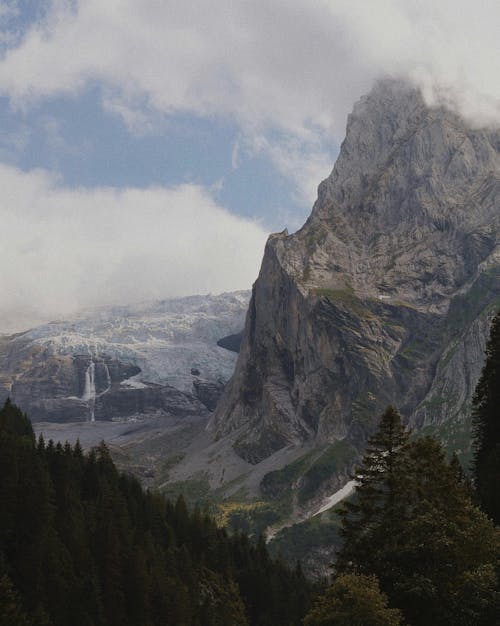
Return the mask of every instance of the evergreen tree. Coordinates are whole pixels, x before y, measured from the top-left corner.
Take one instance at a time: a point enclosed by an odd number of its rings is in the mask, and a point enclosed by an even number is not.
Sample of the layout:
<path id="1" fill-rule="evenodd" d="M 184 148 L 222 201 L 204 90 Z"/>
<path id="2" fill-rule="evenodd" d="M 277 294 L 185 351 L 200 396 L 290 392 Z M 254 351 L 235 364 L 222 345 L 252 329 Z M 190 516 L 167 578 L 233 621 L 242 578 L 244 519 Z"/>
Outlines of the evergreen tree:
<path id="1" fill-rule="evenodd" d="M 34 432 L 30 421 L 26 414 L 21 411 L 18 407 L 11 402 L 10 398 L 7 398 L 1 411 L 0 412 L 0 429 L 5 432 L 27 438 L 34 441 Z"/>
<path id="2" fill-rule="evenodd" d="M 473 400 L 473 445 L 474 449 L 473 470 L 475 485 L 481 506 L 497 525 L 500 524 L 500 377 L 500 311 L 492 321 L 489 340 L 486 349 L 486 361 L 476 388 Z"/>
<path id="3" fill-rule="evenodd" d="M 430 436 L 410 442 L 401 460 L 400 471 L 403 478 L 397 493 L 400 516 L 390 535 L 379 548 L 380 562 L 373 573 L 378 574 L 384 589 L 388 594 L 393 605 L 402 609 L 407 620 L 414 626 L 431 624 L 440 625 L 489 625 L 495 623 L 494 618 L 499 608 L 498 582 L 496 575 L 496 565 L 500 556 L 500 534 L 482 512 L 473 504 L 467 483 L 459 480 L 454 464 L 448 464 L 442 445 Z"/>
<path id="4" fill-rule="evenodd" d="M 346 574 L 338 577 L 323 595 L 316 600 L 313 608 L 304 620 L 304 626 L 400 626 L 402 619 L 400 610 L 389 608 L 387 596 L 380 591 L 378 580 L 373 576 Z"/>
<path id="5" fill-rule="evenodd" d="M 351 561 L 360 565 L 368 554 L 373 554 L 376 535 L 390 533 L 395 521 L 397 500 L 396 489 L 401 479 L 398 460 L 408 442 L 409 434 L 403 427 L 401 415 L 390 405 L 382 415 L 377 432 L 369 439 L 362 465 L 357 468 L 354 477 L 358 484 L 355 499 L 346 501 L 341 511 L 342 523 L 341 534 L 344 540 L 343 549 L 338 556 L 338 567 L 345 569 Z"/>

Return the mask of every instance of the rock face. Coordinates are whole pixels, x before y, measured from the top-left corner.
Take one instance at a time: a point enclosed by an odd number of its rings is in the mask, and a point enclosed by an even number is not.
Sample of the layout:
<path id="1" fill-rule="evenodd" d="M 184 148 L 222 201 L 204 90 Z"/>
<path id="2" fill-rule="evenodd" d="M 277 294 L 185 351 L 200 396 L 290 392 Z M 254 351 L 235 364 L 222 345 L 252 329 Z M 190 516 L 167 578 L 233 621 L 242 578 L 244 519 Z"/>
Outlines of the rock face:
<path id="1" fill-rule="evenodd" d="M 483 352 L 491 312 L 500 304 L 500 130 L 471 129 L 455 114 L 443 108 L 429 108 L 418 91 L 398 81 L 383 81 L 356 105 L 348 120 L 346 136 L 332 174 L 319 186 L 318 199 L 305 226 L 293 236 L 285 232 L 269 237 L 258 279 L 254 286 L 236 370 L 209 425 L 216 439 L 232 434 L 237 454 L 255 464 L 281 448 L 311 440 L 321 444 L 343 439 L 360 445 L 372 431 L 382 409 L 393 402 L 415 426 L 441 428 L 463 421 L 483 362 Z"/>
<path id="2" fill-rule="evenodd" d="M 196 296 L 132 306 L 105 308 L 87 312 L 69 321 L 48 324 L 14 336 L 0 336 L 0 402 L 8 396 L 28 413 L 33 421 L 64 422 L 106 420 L 136 416 L 161 415 L 180 417 L 208 415 L 214 408 L 226 382 L 234 369 L 236 354 L 217 345 L 218 340 L 241 329 L 248 304 L 249 292 L 238 292 L 217 296 Z"/>

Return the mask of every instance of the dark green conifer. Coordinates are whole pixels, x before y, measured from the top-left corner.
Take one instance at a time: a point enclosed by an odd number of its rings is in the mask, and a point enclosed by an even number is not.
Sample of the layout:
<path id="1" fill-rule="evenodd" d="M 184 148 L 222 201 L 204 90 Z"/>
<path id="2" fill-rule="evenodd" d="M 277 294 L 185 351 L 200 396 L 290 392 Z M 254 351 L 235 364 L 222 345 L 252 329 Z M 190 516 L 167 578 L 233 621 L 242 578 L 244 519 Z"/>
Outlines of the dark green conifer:
<path id="1" fill-rule="evenodd" d="M 382 415 L 377 432 L 369 439 L 362 465 L 357 468 L 354 477 L 358 484 L 354 500 L 346 501 L 340 513 L 342 520 L 341 534 L 344 540 L 343 548 L 338 557 L 338 567 L 344 570 L 348 569 L 351 561 L 360 572 L 366 566 L 370 572 L 370 565 L 365 562 L 367 555 L 374 554 L 376 535 L 390 533 L 397 514 L 396 507 L 399 504 L 396 497 L 396 489 L 400 482 L 399 461 L 409 438 L 409 433 L 403 428 L 401 415 L 390 405 Z"/>
<path id="2" fill-rule="evenodd" d="M 270 557 L 262 540 L 256 546 L 246 537 L 230 537 L 204 511 L 191 512 L 181 497 L 174 505 L 157 493 L 144 492 L 136 480 L 117 471 L 105 443 L 86 455 L 78 445 L 35 442 L 25 414 L 8 402 L 0 411 L 0 571 L 8 573 L 9 579 L 0 580 L 0 621 L 5 618 L 10 626 L 24 626 L 24 616 L 29 616 L 29 626 L 162 626 L 166 624 L 183 624 L 187 626 L 247 624 L 247 616 L 254 616 L 250 626 L 299 625 L 305 612 L 310 588 L 300 576 Z M 305 595 L 305 602 L 289 601 Z"/>
<path id="3" fill-rule="evenodd" d="M 481 506 L 497 525 L 500 524 L 500 380 L 500 311 L 493 320 L 486 349 L 486 361 L 476 388 L 473 400 L 473 445 L 474 449 L 473 470 L 475 486 Z"/>
<path id="4" fill-rule="evenodd" d="M 33 621 L 29 620 L 23 608 L 19 594 L 14 589 L 12 582 L 6 574 L 0 575 L 0 626 L 32 626 Z"/>

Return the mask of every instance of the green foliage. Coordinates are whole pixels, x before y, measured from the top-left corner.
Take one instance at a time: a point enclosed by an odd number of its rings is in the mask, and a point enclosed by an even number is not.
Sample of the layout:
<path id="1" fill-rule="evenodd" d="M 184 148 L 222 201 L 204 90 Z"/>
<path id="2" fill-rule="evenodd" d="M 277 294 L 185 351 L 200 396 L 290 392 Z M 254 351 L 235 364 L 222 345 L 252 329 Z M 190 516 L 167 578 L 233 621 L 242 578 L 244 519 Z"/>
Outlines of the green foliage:
<path id="1" fill-rule="evenodd" d="M 261 489 L 264 495 L 275 500 L 281 498 L 292 491 L 296 491 L 299 503 L 304 504 L 314 496 L 321 484 L 333 475 L 350 464 L 356 457 L 357 453 L 355 447 L 344 441 L 338 441 L 318 452 L 313 451 L 280 469 L 272 471 L 265 475 L 261 482 Z"/>
<path id="2" fill-rule="evenodd" d="M 279 498 L 292 489 L 295 483 L 305 471 L 315 456 L 314 452 L 309 453 L 278 470 L 267 473 L 263 478 L 260 485 L 263 494 L 273 499 Z"/>
<path id="3" fill-rule="evenodd" d="M 442 446 L 431 437 L 409 440 L 394 410 L 390 409 L 383 416 L 379 430 L 370 440 L 367 453 L 357 474 L 359 482 L 354 502 L 346 504 L 342 513 L 344 545 L 339 554 L 337 566 L 340 572 L 376 575 L 392 606 L 402 609 L 405 618 L 412 626 L 460 624 L 493 624 L 499 605 L 496 569 L 500 553 L 500 535 L 487 518 L 471 501 L 470 489 L 457 467 L 456 458 L 449 464 Z"/>
<path id="4" fill-rule="evenodd" d="M 242 531 L 251 535 L 260 535 L 271 525 L 279 522 L 282 517 L 279 510 L 271 505 L 267 504 L 257 507 L 245 506 L 242 504 L 227 514 L 227 528 L 232 531 Z"/>
<path id="5" fill-rule="evenodd" d="M 343 306 L 349 309 L 362 318 L 369 318 L 374 317 L 374 315 L 367 306 L 367 303 L 363 301 L 356 296 L 352 287 L 347 286 L 343 289 L 338 289 L 316 288 L 312 289 L 311 293 L 319 297 L 326 298 L 333 304 Z"/>
<path id="6" fill-rule="evenodd" d="M 402 426 L 401 417 L 393 407 L 388 407 L 382 416 L 378 430 L 369 440 L 366 452 L 361 465 L 356 471 L 356 478 L 359 483 L 354 500 L 347 501 L 341 510 L 342 526 L 342 535 L 344 539 L 344 546 L 338 560 L 339 567 L 344 567 L 354 559 L 358 559 L 360 555 L 371 551 L 373 538 L 370 529 L 381 529 L 383 523 L 387 525 L 386 531 L 390 534 L 394 522 L 397 482 L 400 469 L 398 463 L 402 450 L 409 440 L 409 435 Z"/>
<path id="7" fill-rule="evenodd" d="M 16 405 L 12 404 L 9 397 L 5 402 L 0 414 L 0 429 L 5 434 L 12 435 L 16 435 L 30 440 L 34 440 L 34 433 L 31 423 L 26 414 L 21 411 Z"/>
<path id="8" fill-rule="evenodd" d="M 30 425 L 21 411 L 8 403 L 0 411 L 0 625 L 19 626 L 153 626 L 167 624 L 194 626 L 273 625 L 278 623 L 299 625 L 308 608 L 311 589 L 301 573 L 270 557 L 263 541 L 251 542 L 245 534 L 228 535 L 208 514 L 198 509 L 190 511 L 181 496 L 174 504 L 158 494 L 143 491 L 136 479 L 118 472 L 104 443 L 85 456 L 80 447 L 34 440 Z"/>
<path id="9" fill-rule="evenodd" d="M 314 568 L 314 563 L 310 563 L 311 555 L 328 549 L 340 547 L 339 524 L 337 519 L 331 520 L 319 515 L 285 528 L 278 532 L 269 545 L 270 552 L 275 555 L 284 554 L 290 562 L 300 561 L 306 571 L 310 568 Z"/>
<path id="10" fill-rule="evenodd" d="M 176 465 L 181 462 L 185 455 L 185 453 L 176 453 L 167 457 L 162 463 L 159 469 L 159 476 L 156 481 L 156 484 L 161 484 L 169 480 L 169 473 L 172 468 Z"/>
<path id="11" fill-rule="evenodd" d="M 494 521 L 497 525 L 500 524 L 500 492 L 499 488 L 500 480 L 500 311 L 492 321 L 489 341 L 486 348 L 486 361 L 477 385 L 473 401 L 473 411 L 472 418 L 473 426 L 474 448 L 473 470 L 476 488 L 482 508 Z"/>
<path id="12" fill-rule="evenodd" d="M 0 575 L 0 626 L 31 626 L 32 622 L 23 610 L 19 595 L 15 590 L 10 580 L 6 574 Z"/>
<path id="13" fill-rule="evenodd" d="M 202 506 L 208 503 L 208 495 L 210 491 L 210 486 L 207 477 L 204 472 L 199 472 L 190 479 L 182 481 L 168 483 L 162 491 L 166 498 L 174 500 L 182 494 L 188 503 L 193 506 L 198 505 Z"/>
<path id="14" fill-rule="evenodd" d="M 306 617 L 304 621 L 304 626 L 399 626 L 401 622 L 401 612 L 397 609 L 389 608 L 387 596 L 380 591 L 378 580 L 373 576 L 346 574 L 338 577 L 333 584 L 321 597 L 317 599 L 312 610 Z"/>

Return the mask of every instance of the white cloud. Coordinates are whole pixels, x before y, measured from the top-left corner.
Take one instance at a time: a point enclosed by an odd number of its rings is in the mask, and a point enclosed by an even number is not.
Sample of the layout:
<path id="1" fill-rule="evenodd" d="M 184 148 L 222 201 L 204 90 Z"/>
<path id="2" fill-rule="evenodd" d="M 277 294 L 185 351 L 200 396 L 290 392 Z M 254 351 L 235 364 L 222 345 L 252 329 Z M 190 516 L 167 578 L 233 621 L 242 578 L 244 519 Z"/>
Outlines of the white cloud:
<path id="1" fill-rule="evenodd" d="M 203 115 L 233 115 L 245 128 L 270 125 L 304 138 L 332 128 L 340 133 L 352 101 L 368 89 L 373 79 L 382 73 L 401 73 L 409 75 L 435 97 L 438 91 L 450 93 L 468 115 L 478 114 L 483 120 L 498 117 L 500 53 L 498 32 L 500 5 L 497 0 L 484 0 L 479 4 L 463 0 L 379 0 L 372 2 L 357 0 L 279 0 L 251 3 L 240 0 L 199 0 L 195 2 L 144 0 L 79 0 L 77 11 L 70 1 L 56 0 L 43 23 L 32 26 L 19 46 L 10 49 L 0 64 L 0 88 L 20 106 L 58 93 L 76 93 L 90 81 L 101 81 L 123 99 L 121 108 L 116 95 L 111 104 L 119 115 L 131 116 L 130 101 L 145 100 L 146 106 L 163 112 L 188 111 Z"/>
<path id="2" fill-rule="evenodd" d="M 123 303 L 155 297 L 226 291 L 249 287 L 256 278 L 266 234 L 256 223 L 234 216 L 218 205 L 202 187 L 191 185 L 182 185 L 174 188 L 122 189 L 107 188 L 70 190 L 59 186 L 58 180 L 44 171 L 25 173 L 7 166 L 0 166 L 0 218 L 4 235 L 0 243 L 2 270 L 0 274 L 0 333 L 21 328 L 27 324 L 63 316 L 84 306 L 111 303 Z"/>
<path id="3" fill-rule="evenodd" d="M 135 100 L 130 96 L 120 93 L 112 93 L 108 91 L 103 95 L 102 104 L 104 110 L 119 117 L 128 130 L 130 134 L 139 137 L 143 137 L 147 135 L 153 135 L 157 129 L 156 116 L 154 110 L 141 100 Z"/>
<path id="4" fill-rule="evenodd" d="M 315 196 L 319 182 L 330 174 L 332 167 L 332 161 L 331 154 L 325 150 L 320 140 L 312 141 L 301 140 L 295 136 L 286 135 L 270 139 L 263 134 L 246 137 L 245 150 L 252 155 L 264 155 L 271 161 L 278 172 L 287 179 L 293 182 L 293 189 L 290 195 L 295 198 L 297 204 L 307 207 Z M 293 226 L 287 218 L 286 223 Z M 298 228 L 301 224 L 295 224 Z"/>

